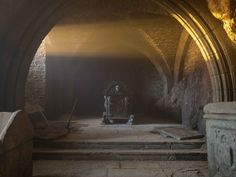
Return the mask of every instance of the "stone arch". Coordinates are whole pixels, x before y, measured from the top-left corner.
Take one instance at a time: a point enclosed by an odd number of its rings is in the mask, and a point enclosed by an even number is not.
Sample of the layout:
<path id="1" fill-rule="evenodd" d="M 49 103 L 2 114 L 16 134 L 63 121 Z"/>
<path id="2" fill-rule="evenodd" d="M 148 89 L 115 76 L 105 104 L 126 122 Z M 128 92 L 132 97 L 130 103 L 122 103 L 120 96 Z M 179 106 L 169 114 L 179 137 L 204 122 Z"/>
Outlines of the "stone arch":
<path id="1" fill-rule="evenodd" d="M 186 52 L 187 49 L 191 40 L 191 38 L 188 32 L 184 29 L 181 34 L 179 41 L 179 43 L 177 49 L 175 61 L 174 70 L 174 85 L 178 83 L 178 82 L 182 76 L 184 67 L 183 64 L 184 66 L 184 59 Z"/>
<path id="2" fill-rule="evenodd" d="M 191 7 L 191 5 L 184 1 L 180 1 L 176 4 L 175 0 L 162 1 L 154 0 L 157 4 L 161 6 L 168 11 L 170 15 L 174 17 L 187 31 L 196 43 L 200 50 L 207 65 L 211 80 L 213 91 L 213 101 L 216 102 L 227 101 L 231 101 L 235 98 L 233 91 L 235 88 L 234 78 L 231 77 L 232 70 L 231 66 L 230 59 L 224 52 L 216 37 L 211 30 L 204 19 L 197 13 L 195 9 Z"/>
<path id="3" fill-rule="evenodd" d="M 5 45 L 2 49 L 1 54 L 2 60 L 0 65 L 4 66 L 2 72 L 0 89 L 1 91 L 1 98 L 3 98 L 0 105 L 2 110 L 13 110 L 17 108 L 22 108 L 23 104 L 22 98 L 24 90 L 24 82 L 26 78 L 29 66 L 36 51 L 41 42 L 46 35 L 55 24 L 60 17 L 62 17 L 71 6 L 72 1 L 58 0 L 60 1 L 46 1 L 42 3 L 40 7 L 30 7 L 23 13 L 22 18 L 25 21 L 18 22 L 21 28 L 15 29 L 16 23 L 11 23 L 12 30 L 7 31 L 4 39 Z M 213 91 L 213 96 L 214 102 L 223 101 L 230 101 L 234 99 L 233 89 L 235 91 L 235 85 L 233 76 L 231 75 L 232 71 L 230 60 L 226 53 L 218 41 L 216 36 L 212 32 L 206 22 L 195 10 L 190 4 L 185 1 L 168 0 L 164 1 L 160 0 L 153 0 L 150 2 L 155 2 L 156 4 L 164 9 L 180 23 L 186 29 L 197 44 L 207 64 L 211 79 Z M 82 7 L 91 5 L 91 2 L 80 2 Z M 17 15 L 25 9 L 20 9 Z"/>

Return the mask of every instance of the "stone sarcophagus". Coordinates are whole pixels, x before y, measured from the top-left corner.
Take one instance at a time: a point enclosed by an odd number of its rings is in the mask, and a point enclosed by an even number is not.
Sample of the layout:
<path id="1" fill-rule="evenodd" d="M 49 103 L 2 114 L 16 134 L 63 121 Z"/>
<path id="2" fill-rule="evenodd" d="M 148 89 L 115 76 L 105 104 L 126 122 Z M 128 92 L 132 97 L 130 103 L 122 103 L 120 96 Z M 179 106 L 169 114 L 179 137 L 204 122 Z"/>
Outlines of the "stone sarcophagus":
<path id="1" fill-rule="evenodd" d="M 236 102 L 226 102 L 224 103 L 216 103 L 207 105 L 204 109 L 206 122 L 207 140 L 208 151 L 209 171 L 209 177 L 236 177 Z"/>
<path id="2" fill-rule="evenodd" d="M 124 83 L 116 81 L 110 84 L 104 92 L 104 102 L 105 112 L 103 112 L 103 122 L 106 124 L 110 124 L 124 122 L 128 124 L 132 124 L 134 116 L 131 114 L 132 110 L 132 100 L 131 95 L 127 87 Z"/>
<path id="3" fill-rule="evenodd" d="M 33 130 L 30 122 L 25 114 L 21 110 L 16 112 L 10 113 L 5 112 L 0 114 L 0 177 L 32 177 L 32 160 L 33 138 Z"/>

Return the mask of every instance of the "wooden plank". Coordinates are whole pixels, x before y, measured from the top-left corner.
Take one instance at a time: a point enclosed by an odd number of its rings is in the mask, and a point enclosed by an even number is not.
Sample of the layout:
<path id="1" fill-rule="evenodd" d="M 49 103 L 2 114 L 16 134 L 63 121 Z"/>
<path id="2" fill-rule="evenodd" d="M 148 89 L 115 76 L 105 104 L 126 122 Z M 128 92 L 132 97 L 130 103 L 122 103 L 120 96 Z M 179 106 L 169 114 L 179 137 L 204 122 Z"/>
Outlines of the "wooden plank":
<path id="1" fill-rule="evenodd" d="M 111 117 L 108 119 L 115 120 L 128 120 L 130 118 L 126 117 Z"/>
<path id="2" fill-rule="evenodd" d="M 199 133 L 199 132 L 188 129 L 186 128 L 175 127 L 171 128 L 164 128 L 159 131 L 161 135 L 165 136 L 166 137 L 170 137 L 174 138 L 178 140 L 182 140 L 195 139 L 203 138 L 204 136 L 204 135 Z"/>

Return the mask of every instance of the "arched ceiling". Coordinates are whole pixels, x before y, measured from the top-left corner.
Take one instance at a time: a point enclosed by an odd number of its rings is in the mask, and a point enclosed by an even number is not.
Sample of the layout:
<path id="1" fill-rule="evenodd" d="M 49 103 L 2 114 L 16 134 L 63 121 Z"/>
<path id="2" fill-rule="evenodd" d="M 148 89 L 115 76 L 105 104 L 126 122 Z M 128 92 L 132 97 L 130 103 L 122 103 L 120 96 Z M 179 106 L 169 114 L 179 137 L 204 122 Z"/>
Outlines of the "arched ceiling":
<path id="1" fill-rule="evenodd" d="M 133 48 L 140 48 L 140 46 L 146 46 L 143 44 L 149 43 L 152 48 L 151 50 L 159 50 L 155 52 L 162 52 L 167 60 L 168 67 L 171 68 L 175 57 L 178 41 L 181 33 L 182 27 L 171 18 L 167 16 L 161 16 L 157 18 L 148 18 L 144 17 L 140 18 L 125 19 L 117 21 L 105 21 L 93 22 L 88 20 L 85 24 L 85 17 L 78 19 L 68 18 L 68 17 L 59 22 L 59 24 L 55 26 L 47 36 L 46 39 L 48 46 L 48 54 L 75 55 L 98 55 L 113 54 L 134 55 L 138 54 L 128 50 L 127 46 L 133 46 Z M 144 40 L 143 34 L 146 36 Z M 82 19 L 83 23 L 80 23 Z M 74 21 L 71 24 L 70 21 Z"/>
<path id="2" fill-rule="evenodd" d="M 123 58 L 129 57 L 134 59 L 138 59 L 144 56 L 151 61 L 161 75 L 166 86 L 165 93 L 170 89 L 173 78 L 173 71 L 174 69 L 176 52 L 180 35 L 183 29 L 174 19 L 169 16 L 161 14 L 155 17 L 148 14 L 139 14 L 139 17 L 132 15 L 124 16 L 118 20 L 115 14 L 109 21 L 102 15 L 98 17 L 99 10 L 93 18 L 90 14 L 89 17 L 81 16 L 75 13 L 64 18 L 52 29 L 45 39 L 46 43 L 47 55 L 59 56 L 73 56 L 74 58 L 89 57 L 110 56 L 111 58 L 117 56 L 123 56 Z M 93 20 L 97 18 L 98 20 Z"/>

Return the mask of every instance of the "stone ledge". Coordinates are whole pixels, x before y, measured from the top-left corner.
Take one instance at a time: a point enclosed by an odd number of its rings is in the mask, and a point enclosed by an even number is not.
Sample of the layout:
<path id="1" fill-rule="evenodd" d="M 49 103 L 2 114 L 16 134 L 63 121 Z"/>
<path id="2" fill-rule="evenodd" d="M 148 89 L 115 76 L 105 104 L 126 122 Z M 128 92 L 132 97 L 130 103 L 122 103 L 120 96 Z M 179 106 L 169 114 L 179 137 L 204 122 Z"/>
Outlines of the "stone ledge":
<path id="1" fill-rule="evenodd" d="M 231 115 L 236 115 L 236 102 L 222 102 L 220 103 L 213 103 L 206 105 L 204 109 L 204 113 L 207 114 L 203 117 L 206 118 L 206 119 L 209 118 L 215 119 L 216 118 L 219 119 L 219 115 L 218 118 L 216 117 L 218 116 L 207 116 L 210 115 L 218 114 L 222 115 L 220 119 L 225 119 L 223 115 Z M 236 119 L 236 117 L 234 116 L 234 119 Z M 231 118 L 233 118 L 232 116 Z M 230 119 L 230 116 L 229 117 Z"/>

